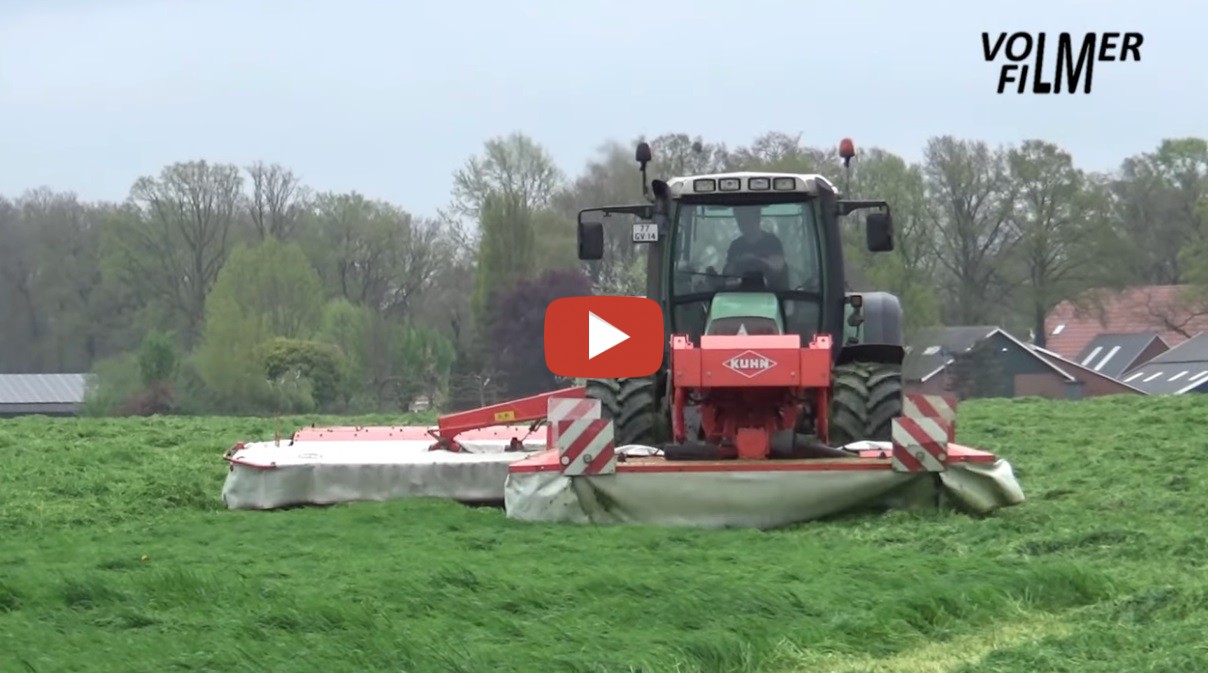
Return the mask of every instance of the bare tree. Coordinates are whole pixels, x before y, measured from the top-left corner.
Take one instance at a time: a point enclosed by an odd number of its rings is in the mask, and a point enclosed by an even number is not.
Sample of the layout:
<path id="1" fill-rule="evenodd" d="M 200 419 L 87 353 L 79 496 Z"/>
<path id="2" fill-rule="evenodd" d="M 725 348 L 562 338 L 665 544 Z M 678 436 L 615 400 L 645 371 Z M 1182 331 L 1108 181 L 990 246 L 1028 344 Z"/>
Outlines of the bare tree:
<path id="1" fill-rule="evenodd" d="M 649 141 L 653 156 L 653 161 L 650 167 L 651 177 L 667 178 L 686 175 L 718 172 L 726 169 L 732 160 L 729 152 L 723 144 L 706 142 L 701 136 L 691 136 L 685 133 L 662 134 Z M 633 162 L 635 142 L 628 151 L 630 166 L 636 169 L 637 165 Z"/>
<path id="2" fill-rule="evenodd" d="M 597 157 L 589 162 L 576 180 L 560 190 L 553 199 L 553 209 L 568 229 L 574 226 L 580 210 L 609 205 L 643 203 L 640 175 L 634 160 L 634 149 L 636 142 L 628 145 L 612 142 L 601 147 Z M 605 251 L 602 259 L 584 264 L 594 286 L 601 290 L 612 290 L 620 286 L 625 270 L 631 268 L 645 248 L 632 243 L 631 231 L 625 218 L 616 217 L 607 222 L 605 228 Z"/>
<path id="3" fill-rule="evenodd" d="M 128 205 L 117 229 L 114 252 L 117 270 L 123 282 L 147 299 L 160 301 L 182 320 L 188 343 L 195 343 L 203 325 L 205 300 L 229 252 L 232 233 L 243 200 L 241 175 L 237 166 L 194 161 L 174 164 L 163 169 L 158 178 L 144 177 L 137 180 L 131 189 Z"/>
<path id="4" fill-rule="evenodd" d="M 308 189 L 300 183 L 300 179 L 291 171 L 277 164 L 267 165 L 262 162 L 256 162 L 246 168 L 251 178 L 252 193 L 248 203 L 248 210 L 254 228 L 261 241 L 271 236 L 286 242 L 296 233 L 301 217 L 305 214 L 310 194 Z"/>
<path id="5" fill-rule="evenodd" d="M 803 173 L 819 173 L 835 180 L 841 174 L 841 165 L 838 161 L 837 151 L 832 144 L 831 149 L 820 149 L 803 144 L 801 134 L 790 134 L 779 132 L 770 132 L 757 137 L 749 146 L 736 149 L 731 154 L 730 163 L 732 168 L 745 168 L 761 170 Z"/>
<path id="6" fill-rule="evenodd" d="M 403 320 L 419 295 L 428 290 L 443 267 L 452 258 L 455 242 L 448 236 L 446 226 L 439 221 L 416 218 L 401 208 L 388 203 L 369 200 L 357 193 L 341 194 L 323 193 L 315 200 L 319 249 L 312 253 L 324 263 L 318 265 L 326 281 L 349 301 L 367 307 L 377 314 Z"/>
<path id="7" fill-rule="evenodd" d="M 376 204 L 357 192 L 343 194 L 327 193 L 319 194 L 315 202 L 319 249 L 313 253 L 324 262 L 319 265 L 321 274 L 340 294 L 351 302 L 380 311 L 390 274 L 386 261 L 389 251 L 385 240 L 389 235 L 381 226 Z"/>
<path id="8" fill-rule="evenodd" d="M 456 215 L 477 218 L 486 199 L 494 192 L 516 200 L 532 210 L 546 207 L 563 179 L 563 174 L 546 149 L 524 134 L 514 133 L 505 137 L 494 138 L 486 142 L 482 156 L 471 157 L 463 168 L 454 173 L 453 211 Z"/>
<path id="9" fill-rule="evenodd" d="M 431 290 L 436 279 L 443 269 L 453 260 L 452 244 L 439 220 L 412 217 L 410 213 L 397 208 L 391 208 L 390 215 L 397 227 L 393 232 L 395 246 L 390 260 L 393 271 L 383 311 L 397 318 L 407 319 L 414 305 L 423 294 Z"/>

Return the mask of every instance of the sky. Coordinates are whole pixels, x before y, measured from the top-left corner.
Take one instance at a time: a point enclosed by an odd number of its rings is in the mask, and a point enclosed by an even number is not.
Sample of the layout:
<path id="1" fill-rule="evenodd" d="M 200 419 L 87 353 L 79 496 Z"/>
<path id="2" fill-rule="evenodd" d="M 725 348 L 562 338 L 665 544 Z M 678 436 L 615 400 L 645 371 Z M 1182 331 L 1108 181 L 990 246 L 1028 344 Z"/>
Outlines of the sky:
<path id="1" fill-rule="evenodd" d="M 544 145 L 567 174 L 577 173 L 605 142 L 679 131 L 738 146 L 771 129 L 801 134 L 810 145 L 829 146 L 846 137 L 918 160 L 928 137 L 947 134 L 1006 144 L 1039 137 L 1063 146 L 1088 170 L 1112 170 L 1125 156 L 1154 149 L 1163 137 L 1208 136 L 1208 74 L 1202 51 L 1208 4 L 1173 0 L 1015 0 L 1008 2 L 853 0 L 826 3 L 780 0 L 603 0 L 500 2 L 461 0 L 3 0 L 0 4 L 0 194 L 11 196 L 38 186 L 74 191 L 86 199 L 124 199 L 133 181 L 176 161 L 199 159 L 244 165 L 258 159 L 287 165 L 315 190 L 354 191 L 392 201 L 419 215 L 430 215 L 449 202 L 453 173 L 490 138 L 520 130 Z M 983 61 L 981 32 L 1137 31 L 1144 33 L 1141 62 L 1096 64 L 1092 94 L 1045 96 L 996 94 L 1000 65 Z"/>

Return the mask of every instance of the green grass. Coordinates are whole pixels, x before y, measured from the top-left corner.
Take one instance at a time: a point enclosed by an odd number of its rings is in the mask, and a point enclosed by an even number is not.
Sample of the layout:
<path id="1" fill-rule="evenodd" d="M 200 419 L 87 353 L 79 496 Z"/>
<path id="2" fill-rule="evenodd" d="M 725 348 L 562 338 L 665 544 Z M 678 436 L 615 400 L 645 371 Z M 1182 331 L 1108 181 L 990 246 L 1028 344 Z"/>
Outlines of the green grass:
<path id="1" fill-rule="evenodd" d="M 221 506 L 222 452 L 237 440 L 272 436 L 274 421 L 252 419 L 0 420 L 0 672 L 98 671 L 471 672 L 507 673 L 891 671 L 1190 671 L 1207 669 L 1208 597 L 1208 471 L 1202 458 L 1208 398 L 1179 399 L 1100 399 L 1070 404 L 1030 400 L 967 403 L 958 422 L 961 441 L 997 450 L 1013 462 L 1029 501 L 981 521 L 958 514 L 896 514 L 850 518 L 770 532 L 532 525 L 510 522 L 498 510 L 419 500 L 268 512 L 232 512 Z"/>

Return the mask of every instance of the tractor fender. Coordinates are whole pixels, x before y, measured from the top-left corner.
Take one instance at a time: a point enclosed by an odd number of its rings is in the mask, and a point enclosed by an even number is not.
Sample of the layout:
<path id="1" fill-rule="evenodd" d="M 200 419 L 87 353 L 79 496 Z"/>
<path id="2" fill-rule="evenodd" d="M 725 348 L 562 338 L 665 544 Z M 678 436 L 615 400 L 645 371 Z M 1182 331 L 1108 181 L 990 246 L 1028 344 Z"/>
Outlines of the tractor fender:
<path id="1" fill-rule="evenodd" d="M 854 344 L 843 346 L 836 360 L 837 366 L 854 362 L 859 362 L 900 365 L 904 362 L 905 350 L 901 345 L 887 344 Z"/>
<path id="2" fill-rule="evenodd" d="M 842 346 L 836 364 L 843 364 L 857 361 L 901 365 L 905 356 L 902 326 L 902 308 L 899 298 L 889 292 L 862 292 L 863 305 L 862 312 L 864 319 L 862 327 L 863 337 L 861 343 Z"/>
<path id="3" fill-rule="evenodd" d="M 862 311 L 864 318 L 862 344 L 877 344 L 903 346 L 902 317 L 903 313 L 900 301 L 895 295 L 887 292 L 869 292 L 861 294 L 863 301 Z"/>

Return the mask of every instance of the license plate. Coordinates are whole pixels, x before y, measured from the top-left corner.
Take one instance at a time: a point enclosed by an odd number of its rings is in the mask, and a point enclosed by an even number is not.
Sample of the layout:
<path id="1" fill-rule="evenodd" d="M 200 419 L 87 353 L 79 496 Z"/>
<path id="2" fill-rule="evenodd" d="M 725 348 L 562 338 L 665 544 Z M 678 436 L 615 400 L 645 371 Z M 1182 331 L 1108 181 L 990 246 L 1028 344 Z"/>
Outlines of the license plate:
<path id="1" fill-rule="evenodd" d="M 633 225 L 633 231 L 632 238 L 633 242 L 658 242 L 658 228 L 657 223 L 637 223 Z"/>

